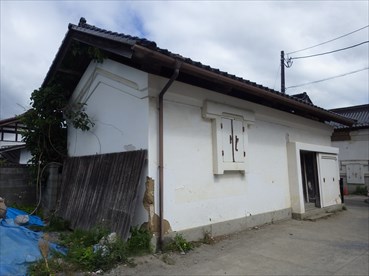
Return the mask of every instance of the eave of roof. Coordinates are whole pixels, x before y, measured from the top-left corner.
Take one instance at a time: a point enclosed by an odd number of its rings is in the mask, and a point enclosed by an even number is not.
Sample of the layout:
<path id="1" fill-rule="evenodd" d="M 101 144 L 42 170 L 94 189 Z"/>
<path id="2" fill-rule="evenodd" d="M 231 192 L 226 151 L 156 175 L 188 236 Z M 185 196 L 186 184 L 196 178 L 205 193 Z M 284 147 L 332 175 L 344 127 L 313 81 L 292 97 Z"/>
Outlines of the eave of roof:
<path id="1" fill-rule="evenodd" d="M 62 62 L 66 55 L 73 40 L 85 43 L 91 46 L 99 48 L 121 59 L 120 62 L 131 62 L 136 66 L 141 66 L 140 70 L 166 77 L 170 75 L 175 65 L 179 61 L 183 63 L 180 69 L 180 77 L 176 80 L 200 86 L 199 83 L 204 87 L 211 86 L 210 90 L 215 87 L 219 90 L 218 92 L 242 99 L 251 101 L 311 119 L 321 121 L 334 122 L 349 126 L 353 124 L 354 120 L 347 118 L 304 101 L 271 89 L 255 83 L 219 70 L 173 53 L 165 49 L 158 48 L 154 42 L 143 39 L 109 31 L 87 24 L 85 20 L 81 18 L 79 25 L 69 24 L 69 29 L 46 76 L 42 86 L 46 86 L 55 76 L 61 69 Z M 75 82 L 77 83 L 84 72 L 76 72 Z"/>
<path id="2" fill-rule="evenodd" d="M 5 126 L 12 125 L 10 124 L 20 123 L 20 119 L 19 116 L 17 116 L 15 117 L 8 118 L 1 120 L 0 121 L 0 127 Z"/>
<path id="3" fill-rule="evenodd" d="M 27 148 L 26 147 L 25 142 L 24 144 L 16 145 L 7 146 L 0 148 L 0 153 L 6 152 L 19 150 Z"/>
<path id="4" fill-rule="evenodd" d="M 352 126 L 347 126 L 340 124 L 335 124 L 334 126 L 336 130 L 358 129 L 369 128 L 369 104 L 366 104 L 362 105 L 350 106 L 346 107 L 333 109 L 329 110 L 331 111 L 356 121 Z"/>

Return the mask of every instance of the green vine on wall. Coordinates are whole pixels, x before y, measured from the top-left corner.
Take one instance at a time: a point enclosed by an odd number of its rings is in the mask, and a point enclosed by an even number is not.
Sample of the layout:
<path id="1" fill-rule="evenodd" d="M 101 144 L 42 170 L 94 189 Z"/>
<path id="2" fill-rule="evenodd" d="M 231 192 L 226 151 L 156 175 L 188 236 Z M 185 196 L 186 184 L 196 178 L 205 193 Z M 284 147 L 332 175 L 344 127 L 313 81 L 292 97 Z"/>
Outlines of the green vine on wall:
<path id="1" fill-rule="evenodd" d="M 85 110 L 85 104 L 78 104 L 72 109 L 68 104 L 67 94 L 61 85 L 50 85 L 52 86 L 43 87 L 37 90 L 34 90 L 31 96 L 31 104 L 32 108 L 25 113 L 21 118 L 27 129 L 22 134 L 23 140 L 26 144 L 26 148 L 31 152 L 32 156 L 30 163 L 35 167 L 40 166 L 42 167 L 51 162 L 57 162 L 62 163 L 67 155 L 67 122 L 72 124 L 74 127 L 83 131 L 87 131 L 95 125 L 89 118 Z"/>

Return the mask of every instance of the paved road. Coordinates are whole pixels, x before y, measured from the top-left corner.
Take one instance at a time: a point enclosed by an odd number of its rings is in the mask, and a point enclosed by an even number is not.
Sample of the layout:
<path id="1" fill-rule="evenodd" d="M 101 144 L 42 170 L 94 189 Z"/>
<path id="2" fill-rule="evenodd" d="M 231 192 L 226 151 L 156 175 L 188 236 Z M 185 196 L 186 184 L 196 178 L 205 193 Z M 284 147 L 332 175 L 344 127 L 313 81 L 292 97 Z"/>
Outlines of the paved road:
<path id="1" fill-rule="evenodd" d="M 365 197 L 357 196 L 348 196 L 346 200 L 347 211 L 340 212 L 328 218 L 319 220 L 314 222 L 291 220 L 263 226 L 258 229 L 253 229 L 233 235 L 213 245 L 203 245 L 185 255 L 175 254 L 165 255 L 166 259 L 174 262 L 171 266 L 163 261 L 163 255 L 158 254 L 141 257 L 136 259 L 137 266 L 133 268 L 121 266 L 106 275 L 369 275 L 369 204 L 364 202 Z"/>

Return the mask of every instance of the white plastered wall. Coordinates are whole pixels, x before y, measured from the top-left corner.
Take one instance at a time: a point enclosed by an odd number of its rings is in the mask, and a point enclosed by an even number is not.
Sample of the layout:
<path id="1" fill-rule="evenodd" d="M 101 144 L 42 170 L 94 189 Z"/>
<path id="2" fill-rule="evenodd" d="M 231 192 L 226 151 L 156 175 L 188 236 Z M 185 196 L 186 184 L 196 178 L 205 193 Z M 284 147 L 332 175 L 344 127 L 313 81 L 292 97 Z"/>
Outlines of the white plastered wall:
<path id="1" fill-rule="evenodd" d="M 68 132 L 68 152 L 70 156 L 77 156 L 118 152 L 142 149 L 147 149 L 148 145 L 148 119 L 147 74 L 143 72 L 123 65 L 110 60 L 106 60 L 102 63 L 92 62 L 81 79 L 72 96 L 69 105 L 74 106 L 79 103 L 85 103 L 86 112 L 95 125 L 90 131 L 84 132 L 74 128 L 70 128 Z"/>
<path id="2" fill-rule="evenodd" d="M 173 231 L 177 231 L 283 209 L 291 207 L 289 168 L 287 145 L 291 142 L 300 142 L 315 145 L 330 146 L 330 138 L 332 129 L 323 124 L 290 114 L 195 87 L 175 82 L 164 96 L 164 218 L 169 221 Z M 248 137 L 247 154 L 248 169 L 245 173 L 234 171 L 226 172 L 220 175 L 213 175 L 212 121 L 202 116 L 203 104 L 207 99 L 224 105 L 246 110 L 255 114 L 255 122 L 246 129 Z M 157 104 L 156 97 L 166 82 L 163 78 L 149 75 L 150 114 L 149 169 L 150 175 L 157 183 Z"/>
<path id="3" fill-rule="evenodd" d="M 164 218 L 168 220 L 173 231 L 177 231 L 210 224 L 284 209 L 293 207 L 289 189 L 295 189 L 290 184 L 289 165 L 287 147 L 292 141 L 314 145 L 330 146 L 330 137 L 332 129 L 320 123 L 244 101 L 174 81 L 164 98 Z M 95 124 L 89 133 L 69 128 L 68 137 L 68 148 L 70 156 L 77 156 L 142 149 L 148 149 L 148 165 L 145 174 L 155 180 L 155 202 L 158 203 L 158 120 L 157 97 L 167 80 L 134 69 L 106 59 L 103 64 L 91 63 L 73 94 L 71 103 L 87 103 L 86 111 Z M 235 171 L 217 175 L 213 175 L 212 120 L 202 117 L 202 106 L 207 99 L 225 106 L 229 106 L 255 114 L 255 122 L 246 129 L 248 138 L 247 153 L 248 170 L 244 173 Z M 145 185 L 141 185 L 134 224 L 138 225 L 147 220 L 147 214 L 141 205 Z M 154 205 L 158 214 L 158 204 Z"/>

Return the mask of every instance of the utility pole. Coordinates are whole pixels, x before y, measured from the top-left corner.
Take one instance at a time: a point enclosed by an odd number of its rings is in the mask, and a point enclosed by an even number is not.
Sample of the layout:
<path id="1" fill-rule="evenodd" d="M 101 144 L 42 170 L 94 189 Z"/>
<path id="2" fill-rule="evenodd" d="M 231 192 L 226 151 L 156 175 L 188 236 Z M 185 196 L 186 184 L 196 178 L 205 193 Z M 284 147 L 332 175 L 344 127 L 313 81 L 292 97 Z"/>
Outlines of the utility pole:
<path id="1" fill-rule="evenodd" d="M 284 95 L 285 93 L 285 66 L 284 51 L 281 51 L 281 57 L 280 61 L 281 71 L 281 91 Z"/>

